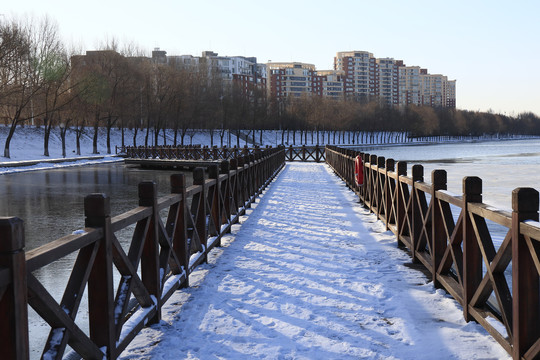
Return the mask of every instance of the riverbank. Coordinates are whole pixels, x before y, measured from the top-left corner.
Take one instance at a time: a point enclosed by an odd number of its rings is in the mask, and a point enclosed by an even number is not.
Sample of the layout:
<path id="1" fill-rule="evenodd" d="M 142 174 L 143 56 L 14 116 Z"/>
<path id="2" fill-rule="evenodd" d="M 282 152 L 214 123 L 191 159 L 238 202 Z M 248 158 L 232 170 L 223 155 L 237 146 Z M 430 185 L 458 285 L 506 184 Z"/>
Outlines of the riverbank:
<path id="1" fill-rule="evenodd" d="M 122 132 L 116 128 L 111 129 L 110 138 L 111 154 L 107 154 L 107 136 L 105 128 L 100 128 L 98 137 L 97 150 L 98 154 L 94 154 L 93 143 L 93 129 L 89 129 L 80 139 L 80 155 L 77 156 L 75 132 L 68 130 L 66 134 L 66 157 L 62 158 L 62 143 L 57 129 L 53 129 L 49 141 L 49 150 L 50 156 L 43 156 L 43 129 L 31 126 L 18 127 L 10 145 L 10 158 L 0 157 L 0 174 L 38 170 L 62 167 L 87 165 L 108 162 L 123 161 L 115 156 L 116 148 L 122 146 Z M 494 141 L 527 139 L 531 137 L 517 136 L 513 138 L 493 138 L 489 137 L 483 138 L 444 139 L 440 142 L 428 141 L 428 139 L 414 139 L 410 142 L 392 142 L 384 144 L 378 142 L 383 136 L 377 132 L 374 137 L 369 139 L 369 144 L 336 145 L 358 148 L 362 151 L 377 154 L 386 153 L 389 148 L 415 145 L 419 147 L 423 145 L 447 144 L 451 145 Z M 197 131 L 186 135 L 185 142 L 202 146 L 221 145 L 220 138 L 216 131 L 213 135 L 209 132 Z M 281 143 L 282 135 L 280 130 L 265 130 L 262 135 L 257 131 L 256 138 L 257 144 L 273 146 Z M 315 136 L 308 136 L 303 138 L 308 146 L 316 144 L 318 140 L 322 146 L 331 139 L 330 132 L 326 132 L 324 137 L 321 131 L 319 139 Z M 124 144 L 133 146 L 134 140 L 134 130 L 124 129 Z M 0 126 L 0 145 L 4 145 L 10 127 L 5 126 Z M 135 144 L 139 145 L 144 144 L 146 135 L 144 131 L 138 131 Z M 237 144 L 237 140 L 233 132 L 231 135 L 225 134 L 224 143 L 228 143 Z M 241 146 L 245 146 L 248 131 L 244 131 L 239 142 Z M 173 136 L 170 131 L 167 135 L 167 144 L 173 144 Z M 300 145 L 300 132 L 297 130 L 295 139 L 296 146 Z M 292 131 L 289 136 L 285 135 L 283 140 L 293 142 Z M 347 132 L 341 141 L 349 138 Z M 426 160 L 423 155 L 418 161 Z M 362 137 L 366 142 L 368 136 Z M 402 158 L 395 157 L 400 160 L 407 160 Z M 249 140 L 254 140 L 250 135 Z M 395 140 L 399 137 L 391 137 Z"/>

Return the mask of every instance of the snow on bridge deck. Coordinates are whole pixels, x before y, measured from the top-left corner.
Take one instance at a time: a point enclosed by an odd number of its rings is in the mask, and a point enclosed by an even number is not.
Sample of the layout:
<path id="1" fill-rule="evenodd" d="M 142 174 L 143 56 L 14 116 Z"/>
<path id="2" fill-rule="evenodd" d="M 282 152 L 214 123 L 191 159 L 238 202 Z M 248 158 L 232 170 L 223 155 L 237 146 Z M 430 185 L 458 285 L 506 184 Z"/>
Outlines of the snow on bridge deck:
<path id="1" fill-rule="evenodd" d="M 305 163 L 289 163 L 261 198 L 228 238 L 222 239 L 223 247 L 210 254 L 208 264 L 200 266 L 190 279 L 191 287 L 177 292 L 165 307 L 161 323 L 145 329 L 122 355 L 124 359 L 338 359 L 501 359 L 510 357 L 477 323 L 465 323 L 460 306 L 441 290 L 436 290 L 423 274 L 405 265 L 411 262 L 406 252 L 397 248 L 394 235 L 385 231 L 384 225 L 362 208 L 355 197 L 325 164 Z"/>

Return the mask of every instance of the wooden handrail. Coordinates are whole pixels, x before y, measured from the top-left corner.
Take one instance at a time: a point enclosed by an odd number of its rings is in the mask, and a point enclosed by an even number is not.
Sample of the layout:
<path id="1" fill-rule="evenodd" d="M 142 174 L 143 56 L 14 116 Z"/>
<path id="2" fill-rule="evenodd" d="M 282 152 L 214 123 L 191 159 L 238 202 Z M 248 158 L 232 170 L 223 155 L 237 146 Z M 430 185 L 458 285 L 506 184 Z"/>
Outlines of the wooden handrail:
<path id="1" fill-rule="evenodd" d="M 189 286 L 189 275 L 198 264 L 205 261 L 212 248 L 220 245 L 220 239 L 231 227 L 284 166 L 286 151 L 282 148 L 267 148 L 221 162 L 220 166 L 211 167 L 210 178 L 205 180 L 202 167 L 194 169 L 194 185 L 187 188 L 184 175 L 171 175 L 171 194 L 157 199 L 156 183 L 144 182 L 139 185 L 139 207 L 111 218 L 109 198 L 102 194 L 92 194 L 85 198 L 85 229 L 81 234 L 69 235 L 25 253 L 22 221 L 16 218 L 0 218 L 0 346 L 6 359 L 27 359 L 29 354 L 27 305 L 31 306 L 50 325 L 50 335 L 43 348 L 43 355 L 53 358 L 62 358 L 68 345 L 83 358 L 116 359 L 143 327 L 159 321 L 161 317 L 161 309 L 176 289 Z M 57 302 L 32 272 L 70 255 L 77 255 L 61 301 Z M 90 333 L 86 334 L 75 322 L 85 288 L 88 289 L 88 312 Z M 134 226 L 128 250 L 124 250 L 116 236 L 117 232 Z M 116 282 L 113 278 L 113 266 L 121 276 Z M 167 211 L 166 221 L 159 215 Z"/>
<path id="2" fill-rule="evenodd" d="M 537 190 L 530 188 L 518 188 L 513 191 L 513 213 L 494 208 L 482 202 L 482 179 L 474 177 L 463 178 L 463 195 L 452 194 L 446 190 L 446 170 L 436 170 L 432 171 L 432 183 L 423 181 L 423 166 L 413 165 L 412 176 L 407 176 L 406 162 L 397 162 L 397 172 L 386 170 L 385 158 L 333 146 L 326 146 L 326 162 L 358 196 L 363 205 L 376 215 L 396 236 L 397 244 L 406 248 L 415 260 L 423 264 L 430 273 L 435 286 L 443 288 L 461 303 L 466 321 L 475 320 L 480 324 L 516 359 L 527 359 L 540 358 L 540 244 L 540 225 L 538 221 L 539 197 Z M 358 188 L 352 175 L 355 156 L 361 156 L 364 162 L 364 185 Z M 498 249 L 494 246 L 488 221 L 507 230 L 507 235 Z M 505 330 L 501 330 L 492 325 L 493 321 L 500 322 Z"/>
<path id="3" fill-rule="evenodd" d="M 132 146 L 116 147 L 116 153 L 129 158 L 144 159 L 171 159 L 194 160 L 206 160 L 210 161 L 223 160 L 228 160 L 254 154 L 263 150 L 265 148 L 244 146 L 242 149 L 235 146 L 231 148 L 224 147 L 219 149 L 217 146 L 211 147 L 189 147 L 161 146 L 143 147 L 145 146 L 134 147 Z M 298 146 L 290 145 L 287 149 L 282 146 L 276 147 L 279 149 L 285 149 L 285 161 L 319 162 L 325 161 L 325 148 L 319 145 L 309 146 L 304 145 Z M 266 149 L 272 148 L 268 146 Z"/>

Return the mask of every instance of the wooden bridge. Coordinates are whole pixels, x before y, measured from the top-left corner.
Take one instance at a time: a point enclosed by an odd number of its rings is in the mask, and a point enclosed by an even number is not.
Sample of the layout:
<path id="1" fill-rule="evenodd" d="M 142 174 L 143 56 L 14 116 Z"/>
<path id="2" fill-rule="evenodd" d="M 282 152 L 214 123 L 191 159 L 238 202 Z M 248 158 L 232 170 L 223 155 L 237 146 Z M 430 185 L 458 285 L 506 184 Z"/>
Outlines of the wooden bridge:
<path id="1" fill-rule="evenodd" d="M 0 311 L 2 315 L 0 345 L 6 358 L 25 359 L 29 357 L 28 320 L 28 304 L 50 325 L 50 334 L 42 353 L 53 359 L 62 359 L 68 345 L 84 359 L 117 358 L 144 326 L 160 321 L 162 307 L 177 289 L 188 286 L 191 272 L 207 258 L 209 251 L 220 244 L 220 240 L 282 168 L 287 158 L 296 157 L 314 161 L 324 159 L 358 196 L 361 202 L 381 219 L 396 236 L 396 244 L 409 251 L 413 259 L 428 270 L 435 285 L 445 289 L 462 305 L 465 319 L 477 321 L 516 359 L 540 358 L 540 229 L 538 221 L 538 192 L 530 188 L 520 188 L 513 191 L 513 213 L 507 213 L 482 204 L 482 180 L 476 176 L 463 179 L 463 195 L 454 195 L 446 191 L 446 171 L 433 170 L 430 183 L 424 181 L 423 166 L 412 166 L 412 176 L 407 176 L 407 163 L 328 146 L 323 157 L 317 152 L 276 148 L 259 149 L 210 166 L 207 180 L 201 167 L 194 170 L 194 185 L 186 188 L 184 175 L 171 175 L 171 195 L 158 199 L 154 182 L 144 182 L 139 185 L 139 207 L 120 215 L 111 216 L 109 198 L 101 193 L 85 197 L 85 233 L 65 237 L 25 253 L 22 219 L 0 218 Z M 61 302 L 57 302 L 32 273 L 73 253 L 78 254 Z M 89 335 L 76 324 L 85 287 L 88 292 Z M 509 230 L 498 250 L 492 242 L 488 221 L 502 225 Z M 354 184 L 354 159 L 358 155 L 364 159 L 365 186 L 359 187 Z M 124 251 L 115 233 L 132 228 L 132 240 L 128 250 Z M 113 268 L 122 275 L 118 283 L 113 281 Z M 505 332 L 493 325 L 494 321 L 503 325 Z"/>
<path id="2" fill-rule="evenodd" d="M 240 148 L 235 146 L 231 148 L 226 147 L 220 148 L 216 146 L 211 147 L 205 146 L 188 146 L 182 147 L 178 146 L 136 147 L 128 146 L 116 148 L 116 153 L 127 158 L 134 164 L 139 159 L 163 160 L 165 164 L 167 160 L 178 164 L 184 164 L 189 168 L 195 162 L 204 165 L 204 163 L 210 164 L 215 161 L 227 160 L 258 153 L 263 149 L 259 147 L 253 147 L 251 148 L 247 146 Z M 310 161 L 321 162 L 325 160 L 325 148 L 318 145 L 312 146 L 294 146 L 290 145 L 289 147 L 279 146 L 276 148 L 285 150 L 285 161 Z"/>

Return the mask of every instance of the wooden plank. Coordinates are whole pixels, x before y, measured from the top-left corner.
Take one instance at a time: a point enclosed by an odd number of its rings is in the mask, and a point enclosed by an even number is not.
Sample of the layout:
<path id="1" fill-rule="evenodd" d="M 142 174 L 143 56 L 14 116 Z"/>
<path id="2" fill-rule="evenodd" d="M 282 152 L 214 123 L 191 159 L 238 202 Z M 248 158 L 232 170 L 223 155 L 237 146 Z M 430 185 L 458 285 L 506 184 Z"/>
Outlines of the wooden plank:
<path id="1" fill-rule="evenodd" d="M 538 222 L 521 222 L 520 225 L 520 233 L 525 236 L 526 236 L 532 239 L 530 240 L 540 241 L 540 227 L 538 226 Z"/>
<path id="2" fill-rule="evenodd" d="M 140 304 L 144 307 L 153 305 L 151 297 L 139 276 L 136 269 L 128 257 L 124 252 L 117 238 L 114 236 L 112 240 L 113 258 L 113 262 L 122 276 L 128 277 L 131 284 L 131 289 Z"/>
<path id="3" fill-rule="evenodd" d="M 42 267 L 60 259 L 98 240 L 102 237 L 103 233 L 102 229 L 84 228 L 85 233 L 66 236 L 41 246 L 26 253 L 27 271 L 30 273 Z"/>
<path id="4" fill-rule="evenodd" d="M 463 301 L 463 290 L 459 283 L 456 279 L 449 275 L 445 275 L 437 274 L 437 278 L 438 282 L 442 285 L 447 292 L 451 294 L 453 298 L 461 304 Z"/>
<path id="5" fill-rule="evenodd" d="M 407 177 L 409 176 L 400 175 L 399 178 L 400 183 L 406 184 L 407 185 L 411 187 L 412 187 L 414 183 L 412 177 Z"/>
<path id="6" fill-rule="evenodd" d="M 469 211 L 479 216 L 508 228 L 510 228 L 512 224 L 511 220 L 512 216 L 510 212 L 505 211 L 494 208 L 492 206 L 482 203 L 469 203 L 468 206 Z"/>
<path id="7" fill-rule="evenodd" d="M 421 191 L 425 193 L 431 193 L 432 191 L 432 185 L 428 183 L 420 181 L 416 181 L 414 185 L 416 189 Z"/>
<path id="8" fill-rule="evenodd" d="M 474 308 L 470 306 L 469 312 L 474 319 L 485 329 L 489 332 L 498 343 L 510 354 L 512 353 L 512 346 L 508 339 L 501 334 L 485 319 L 486 316 L 484 312 L 481 312 Z"/>
<path id="9" fill-rule="evenodd" d="M 172 205 L 177 203 L 181 201 L 181 194 L 169 194 L 171 195 L 166 195 L 162 197 L 157 200 L 157 206 L 158 210 L 161 210 L 169 207 Z"/>
<path id="10" fill-rule="evenodd" d="M 151 208 L 147 207 L 140 206 L 136 208 L 119 215 L 111 218 L 111 228 L 112 232 L 116 232 L 145 218 L 148 218 L 152 213 Z"/>
<path id="11" fill-rule="evenodd" d="M 201 192 L 203 188 L 201 185 L 193 185 L 186 188 L 186 196 L 187 198 L 192 197 L 192 196 Z"/>
<path id="12" fill-rule="evenodd" d="M 68 343 L 72 348 L 85 358 L 103 358 L 104 355 L 96 344 L 92 342 L 84 332 L 76 325 L 74 321 L 59 305 L 49 293 L 33 275 L 28 273 L 29 303 L 36 312 L 53 328 L 64 328 L 68 331 L 70 335 Z"/>
<path id="13" fill-rule="evenodd" d="M 171 169 L 178 168 L 185 168 L 206 167 L 212 165 L 219 164 L 219 161 L 211 160 L 192 160 L 186 159 L 182 160 L 174 159 L 146 159 L 126 158 L 124 162 L 128 165 L 137 165 L 141 167 L 148 168 L 167 168 Z"/>
<path id="14" fill-rule="evenodd" d="M 463 204 L 462 197 L 451 193 L 446 190 L 437 190 L 435 194 L 438 199 L 442 201 L 456 206 L 460 208 L 462 208 Z"/>

